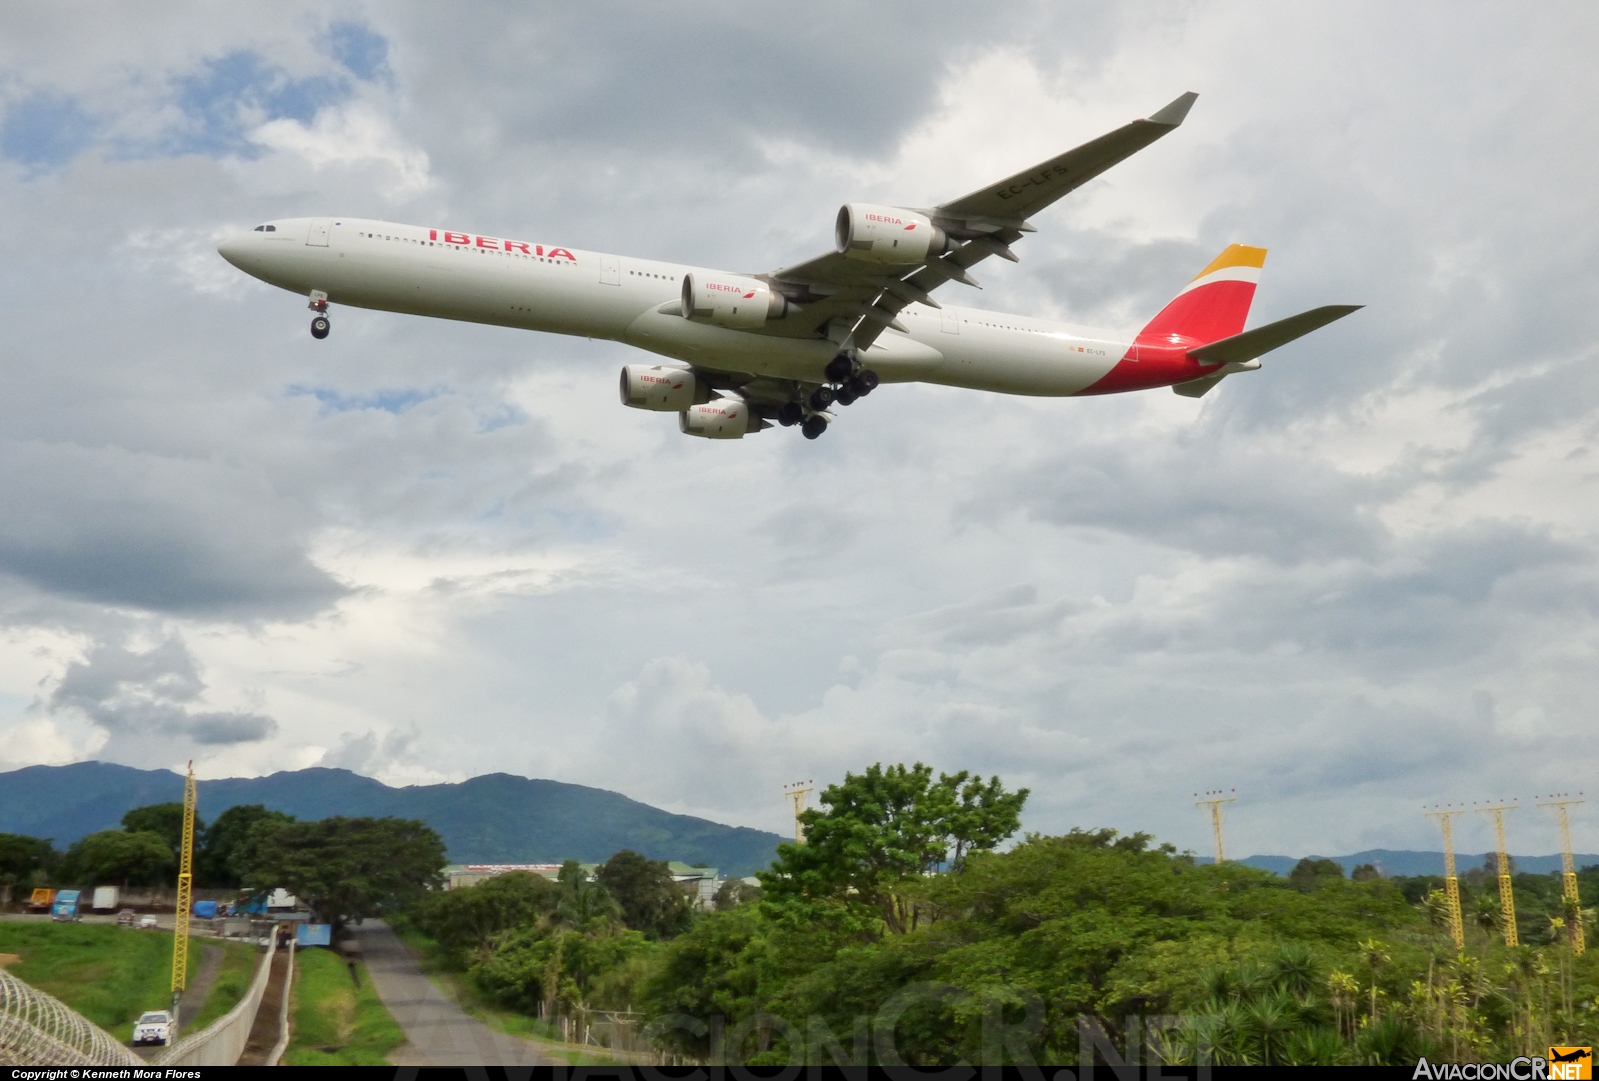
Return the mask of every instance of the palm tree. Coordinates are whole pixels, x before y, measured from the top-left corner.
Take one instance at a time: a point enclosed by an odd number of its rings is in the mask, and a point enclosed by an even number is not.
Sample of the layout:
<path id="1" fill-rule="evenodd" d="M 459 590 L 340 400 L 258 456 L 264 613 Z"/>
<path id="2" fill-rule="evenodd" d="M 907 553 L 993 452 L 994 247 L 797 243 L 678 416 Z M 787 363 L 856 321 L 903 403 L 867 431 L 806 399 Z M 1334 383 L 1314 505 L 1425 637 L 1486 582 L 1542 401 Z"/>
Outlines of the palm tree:
<path id="1" fill-rule="evenodd" d="M 1282 1045 L 1297 1026 L 1297 1012 L 1292 998 L 1284 991 L 1278 990 L 1255 998 L 1245 1006 L 1242 1020 L 1245 1030 L 1258 1049 L 1256 1061 L 1262 1065 L 1280 1064 Z"/>
<path id="2" fill-rule="evenodd" d="M 1327 981 L 1330 1002 L 1334 1010 L 1335 1024 L 1340 1035 L 1346 1034 L 1352 1039 L 1354 1035 L 1354 1009 L 1359 989 L 1358 983 L 1352 975 L 1334 969 L 1329 975 Z"/>
<path id="3" fill-rule="evenodd" d="M 1299 943 L 1290 943 L 1281 946 L 1272 962 L 1273 982 L 1279 987 L 1301 998 L 1311 993 L 1318 983 L 1319 967 L 1315 953 L 1309 947 Z"/>
<path id="4" fill-rule="evenodd" d="M 1374 1024 L 1378 1017 L 1377 1001 L 1378 997 L 1377 970 L 1390 962 L 1390 954 L 1385 944 L 1372 937 L 1359 944 L 1370 975 L 1370 1022 Z"/>

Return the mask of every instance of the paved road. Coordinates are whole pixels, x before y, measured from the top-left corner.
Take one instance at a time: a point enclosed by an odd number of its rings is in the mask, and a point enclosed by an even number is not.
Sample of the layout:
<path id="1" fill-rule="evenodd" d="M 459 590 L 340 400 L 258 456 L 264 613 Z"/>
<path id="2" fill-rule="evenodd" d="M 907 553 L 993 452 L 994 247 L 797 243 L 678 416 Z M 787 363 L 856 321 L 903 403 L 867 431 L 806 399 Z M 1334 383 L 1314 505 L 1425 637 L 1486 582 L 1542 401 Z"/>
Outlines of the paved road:
<path id="1" fill-rule="evenodd" d="M 389 1055 L 390 1063 L 402 1066 L 526 1066 L 555 1064 L 537 1043 L 498 1033 L 466 1014 L 428 979 L 392 931 L 379 921 L 369 921 L 355 929 L 372 983 L 384 1005 L 404 1031 L 408 1042 Z"/>

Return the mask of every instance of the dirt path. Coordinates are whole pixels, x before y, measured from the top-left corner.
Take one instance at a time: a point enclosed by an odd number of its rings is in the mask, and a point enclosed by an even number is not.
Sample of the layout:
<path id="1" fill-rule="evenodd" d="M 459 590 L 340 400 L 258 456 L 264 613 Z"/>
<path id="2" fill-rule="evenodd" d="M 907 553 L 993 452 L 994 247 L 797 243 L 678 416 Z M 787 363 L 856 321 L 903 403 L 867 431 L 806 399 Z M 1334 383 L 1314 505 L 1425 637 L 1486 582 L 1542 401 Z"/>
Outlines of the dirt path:
<path id="1" fill-rule="evenodd" d="M 219 976 L 224 958 L 224 952 L 220 946 L 203 946 L 202 957 L 194 978 L 182 994 L 179 1005 L 180 1030 L 191 1019 L 198 1015 L 206 999 Z"/>
<path id="2" fill-rule="evenodd" d="M 286 989 L 289 959 L 287 949 L 280 949 L 274 954 L 272 971 L 262 995 L 255 1021 L 237 1066 L 263 1066 L 279 1036 L 281 1007 Z"/>
<path id="3" fill-rule="evenodd" d="M 389 1054 L 390 1063 L 400 1066 L 526 1066 L 555 1064 L 538 1043 L 499 1033 L 468 1015 L 425 976 L 398 938 L 382 922 L 368 921 L 356 930 L 369 974 L 377 994 L 406 1035 L 408 1042 Z"/>

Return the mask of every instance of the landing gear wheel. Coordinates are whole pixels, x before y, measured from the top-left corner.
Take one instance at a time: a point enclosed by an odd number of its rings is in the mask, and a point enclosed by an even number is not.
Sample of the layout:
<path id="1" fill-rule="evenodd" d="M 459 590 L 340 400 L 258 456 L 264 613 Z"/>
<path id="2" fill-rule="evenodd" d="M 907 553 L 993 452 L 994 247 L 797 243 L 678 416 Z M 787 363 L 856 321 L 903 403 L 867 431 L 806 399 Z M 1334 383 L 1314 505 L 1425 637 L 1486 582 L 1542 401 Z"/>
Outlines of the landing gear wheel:
<path id="1" fill-rule="evenodd" d="M 854 376 L 854 382 L 858 383 L 860 388 L 857 392 L 861 395 L 868 394 L 880 384 L 880 377 L 876 372 L 869 369 L 863 369 Z"/>
<path id="2" fill-rule="evenodd" d="M 866 386 L 864 381 L 858 375 L 852 377 L 843 384 L 843 389 L 848 391 L 856 398 L 865 397 L 871 390 Z"/>
<path id="3" fill-rule="evenodd" d="M 311 333 L 313 337 L 319 340 L 324 339 L 329 335 L 331 325 L 329 319 L 325 316 L 319 315 L 314 317 L 311 323 Z"/>
<path id="4" fill-rule="evenodd" d="M 819 412 L 828 409 L 833 403 L 836 396 L 831 387 L 821 386 L 812 392 L 808 400 L 811 409 Z"/>
<path id="5" fill-rule="evenodd" d="M 777 419 L 782 426 L 792 426 L 802 422 L 804 418 L 804 412 L 799 402 L 787 402 L 778 409 Z"/>
<path id="6" fill-rule="evenodd" d="M 817 415 L 806 417 L 801 426 L 803 435 L 808 439 L 813 440 L 817 438 L 827 430 L 828 424 L 826 419 Z"/>
<path id="7" fill-rule="evenodd" d="M 854 369 L 854 361 L 849 355 L 841 353 L 833 358 L 825 368 L 825 374 L 829 381 L 835 383 L 840 383 L 849 378 Z"/>
<path id="8" fill-rule="evenodd" d="M 837 390 L 835 394 L 835 401 L 837 405 L 847 406 L 853 404 L 857 399 L 858 395 L 853 389 L 851 383 L 846 383 Z"/>

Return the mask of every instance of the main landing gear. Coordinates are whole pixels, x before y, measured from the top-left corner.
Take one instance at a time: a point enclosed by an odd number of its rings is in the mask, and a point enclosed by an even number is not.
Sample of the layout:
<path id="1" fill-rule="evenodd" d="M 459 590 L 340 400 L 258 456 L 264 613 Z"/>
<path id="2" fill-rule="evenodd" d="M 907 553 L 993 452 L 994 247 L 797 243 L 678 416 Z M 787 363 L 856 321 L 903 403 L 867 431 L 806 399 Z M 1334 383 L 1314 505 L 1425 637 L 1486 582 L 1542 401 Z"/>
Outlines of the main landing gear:
<path id="1" fill-rule="evenodd" d="M 811 391 L 803 400 L 786 402 L 777 413 L 778 422 L 786 426 L 799 425 L 806 439 L 816 439 L 827 430 L 829 419 L 824 413 L 835 404 L 847 406 L 870 393 L 881 383 L 877 372 L 861 367 L 850 353 L 840 353 L 831 360 L 823 371 L 828 382 Z"/>
<path id="2" fill-rule="evenodd" d="M 311 333 L 314 338 L 319 340 L 324 339 L 329 335 L 331 327 L 330 321 L 327 315 L 328 305 L 328 298 L 325 292 L 314 290 L 310 292 L 310 299 L 308 307 L 316 313 L 311 322 Z"/>

